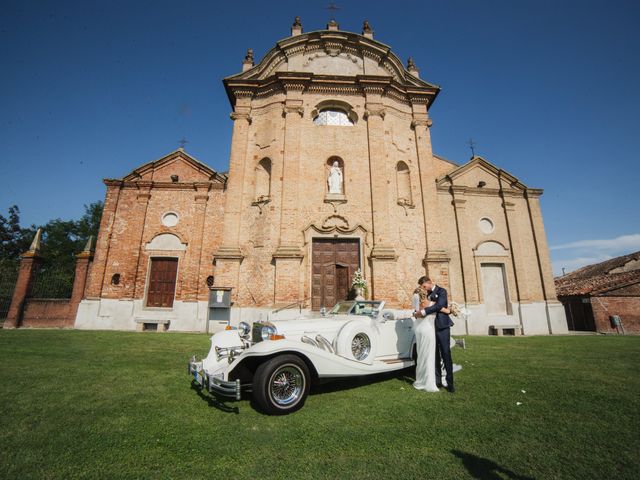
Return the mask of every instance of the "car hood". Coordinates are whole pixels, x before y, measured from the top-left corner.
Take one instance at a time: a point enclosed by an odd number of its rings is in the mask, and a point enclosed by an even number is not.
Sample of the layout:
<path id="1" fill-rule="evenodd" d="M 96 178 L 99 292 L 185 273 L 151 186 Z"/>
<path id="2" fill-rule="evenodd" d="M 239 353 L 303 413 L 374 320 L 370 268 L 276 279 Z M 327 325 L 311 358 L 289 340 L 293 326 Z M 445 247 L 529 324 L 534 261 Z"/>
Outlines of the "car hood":
<path id="1" fill-rule="evenodd" d="M 301 318 L 288 320 L 278 320 L 270 322 L 276 327 L 279 334 L 283 334 L 286 336 L 293 337 L 305 335 L 313 337 L 319 333 L 326 336 L 331 335 L 335 335 L 344 324 L 350 321 L 355 320 L 370 321 L 370 317 L 363 317 L 344 315 L 329 315 L 322 317 Z"/>

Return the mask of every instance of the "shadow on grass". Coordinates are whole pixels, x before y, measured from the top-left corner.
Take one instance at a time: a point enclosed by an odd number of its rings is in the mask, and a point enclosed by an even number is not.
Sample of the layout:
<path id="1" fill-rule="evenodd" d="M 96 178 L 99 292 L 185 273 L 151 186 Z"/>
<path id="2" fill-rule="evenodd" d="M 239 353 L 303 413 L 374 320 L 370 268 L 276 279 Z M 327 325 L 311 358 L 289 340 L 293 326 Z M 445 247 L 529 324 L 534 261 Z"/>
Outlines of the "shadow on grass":
<path id="1" fill-rule="evenodd" d="M 532 477 L 519 475 L 514 472 L 499 465 L 494 461 L 468 453 L 457 450 L 450 451 L 457 457 L 461 459 L 464 466 L 473 478 L 483 480 L 503 480 L 507 478 L 514 480 L 536 480 Z"/>
<path id="2" fill-rule="evenodd" d="M 316 385 L 312 388 L 311 395 L 315 395 L 343 391 L 384 382 L 395 378 L 411 385 L 415 380 L 412 376 L 414 376 L 415 368 L 402 370 L 379 374 L 352 377 L 336 378 L 328 379 Z"/>
<path id="3" fill-rule="evenodd" d="M 193 390 L 195 390 L 198 395 L 203 401 L 207 402 L 210 407 L 213 407 L 221 411 L 226 413 L 230 413 L 239 414 L 239 408 L 236 406 L 232 407 L 224 403 L 220 399 L 213 395 L 209 395 L 205 394 L 199 386 L 192 381 L 191 388 Z"/>

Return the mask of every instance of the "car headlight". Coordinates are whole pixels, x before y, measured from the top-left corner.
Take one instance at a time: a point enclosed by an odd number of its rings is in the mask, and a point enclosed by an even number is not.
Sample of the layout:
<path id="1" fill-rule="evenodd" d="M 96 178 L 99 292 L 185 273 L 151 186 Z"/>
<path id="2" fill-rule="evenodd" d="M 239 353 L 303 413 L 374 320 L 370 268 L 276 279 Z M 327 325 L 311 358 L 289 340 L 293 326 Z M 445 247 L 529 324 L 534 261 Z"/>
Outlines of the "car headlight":
<path id="1" fill-rule="evenodd" d="M 261 333 L 262 340 L 266 340 L 273 336 L 277 334 L 277 331 L 275 327 L 270 325 L 267 325 L 262 328 Z"/>
<path id="2" fill-rule="evenodd" d="M 240 337 L 244 338 L 248 336 L 249 335 L 251 331 L 251 327 L 248 323 L 243 321 L 244 322 L 240 322 L 238 326 L 239 332 Z"/>

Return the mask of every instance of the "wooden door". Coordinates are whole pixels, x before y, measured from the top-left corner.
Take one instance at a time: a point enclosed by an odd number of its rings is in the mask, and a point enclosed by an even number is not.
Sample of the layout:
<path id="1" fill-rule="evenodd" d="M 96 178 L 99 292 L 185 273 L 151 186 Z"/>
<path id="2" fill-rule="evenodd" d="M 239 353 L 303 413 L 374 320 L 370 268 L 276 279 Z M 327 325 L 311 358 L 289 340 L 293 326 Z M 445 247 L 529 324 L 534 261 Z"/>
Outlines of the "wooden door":
<path id="1" fill-rule="evenodd" d="M 312 249 L 312 309 L 317 310 L 323 307 L 331 308 L 338 302 L 346 299 L 351 287 L 352 276 L 360 266 L 359 243 L 358 239 L 314 239 Z"/>
<path id="2" fill-rule="evenodd" d="M 147 307 L 157 307 L 172 308 L 174 300 L 178 262 L 178 258 L 152 258 L 149 277 L 149 284 L 147 294 Z"/>

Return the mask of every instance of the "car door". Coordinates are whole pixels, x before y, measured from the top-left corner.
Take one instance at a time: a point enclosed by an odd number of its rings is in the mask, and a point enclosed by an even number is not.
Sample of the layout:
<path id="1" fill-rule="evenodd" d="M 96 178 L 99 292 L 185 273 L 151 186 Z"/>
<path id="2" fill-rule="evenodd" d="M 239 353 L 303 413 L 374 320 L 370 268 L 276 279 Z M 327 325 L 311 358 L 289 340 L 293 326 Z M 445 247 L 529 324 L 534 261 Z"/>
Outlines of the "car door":
<path id="1" fill-rule="evenodd" d="M 412 318 L 400 318 L 398 319 L 381 321 L 377 322 L 378 338 L 378 344 L 377 357 L 396 357 L 404 358 L 409 357 L 414 335 Z"/>

